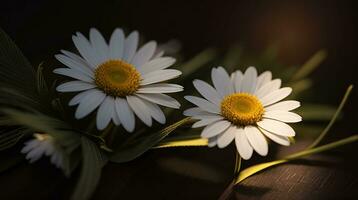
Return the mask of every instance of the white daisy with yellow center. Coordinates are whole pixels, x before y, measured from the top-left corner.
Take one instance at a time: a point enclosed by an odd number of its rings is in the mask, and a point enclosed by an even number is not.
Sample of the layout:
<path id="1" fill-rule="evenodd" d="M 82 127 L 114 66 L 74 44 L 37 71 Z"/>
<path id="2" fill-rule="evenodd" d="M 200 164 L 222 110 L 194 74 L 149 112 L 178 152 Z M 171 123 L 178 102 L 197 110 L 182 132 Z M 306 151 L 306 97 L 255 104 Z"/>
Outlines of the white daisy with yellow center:
<path id="1" fill-rule="evenodd" d="M 64 166 L 63 161 L 63 153 L 59 146 L 56 143 L 53 137 L 47 134 L 42 134 L 38 133 L 34 134 L 34 139 L 28 140 L 30 141 L 25 142 L 25 145 L 20 152 L 26 154 L 26 159 L 28 159 L 30 163 L 32 163 L 38 160 L 44 155 L 49 156 L 50 158 L 51 163 L 55 165 L 58 168 L 62 168 L 62 170 Z"/>
<path id="2" fill-rule="evenodd" d="M 212 68 L 211 76 L 214 87 L 203 81 L 194 79 L 193 84 L 197 90 L 204 98 L 192 96 L 187 96 L 184 98 L 197 106 L 184 111 L 184 115 L 200 120 L 193 124 L 192 128 L 205 127 L 200 135 L 204 138 L 209 138 L 209 147 L 217 146 L 221 148 L 228 146 L 234 139 L 238 152 L 243 159 L 250 159 L 254 150 L 262 156 L 266 156 L 268 152 L 268 145 L 266 137 L 279 144 L 287 146 L 290 144 L 289 137 L 295 136 L 295 132 L 287 123 L 301 122 L 302 118 L 291 111 L 299 107 L 301 103 L 293 100 L 281 101 L 291 93 L 292 89 L 288 87 L 281 88 L 281 79 L 276 79 L 272 80 L 272 76 L 271 72 L 267 71 L 259 75 L 254 67 L 250 67 L 243 73 L 239 70 L 233 73 L 230 77 L 223 67 Z"/>
<path id="3" fill-rule="evenodd" d="M 183 87 L 176 84 L 160 83 L 177 77 L 182 74 L 180 71 L 172 69 L 166 69 L 175 63 L 175 59 L 171 57 L 162 57 L 163 52 L 156 52 L 157 48 L 156 42 L 150 41 L 137 50 L 139 37 L 137 31 L 132 32 L 126 37 L 121 29 L 117 29 L 113 32 L 108 45 L 103 37 L 96 29 L 91 28 L 88 41 L 80 32 L 72 37 L 74 43 L 81 56 L 75 54 L 68 51 L 62 50 L 62 53 L 55 56 L 59 61 L 69 68 L 58 68 L 53 71 L 55 73 L 67 76 L 78 80 L 63 83 L 57 87 L 57 91 L 62 92 L 80 92 L 69 102 L 69 106 L 78 105 L 75 116 L 78 119 L 85 117 L 98 107 L 96 123 L 99 130 L 103 130 L 112 120 L 115 125 L 122 125 L 128 132 L 132 132 L 135 128 L 135 115 L 148 126 L 152 126 L 152 118 L 163 124 L 167 121 L 159 105 L 178 109 L 180 106 L 179 102 L 164 93 L 172 93 L 182 91 Z"/>

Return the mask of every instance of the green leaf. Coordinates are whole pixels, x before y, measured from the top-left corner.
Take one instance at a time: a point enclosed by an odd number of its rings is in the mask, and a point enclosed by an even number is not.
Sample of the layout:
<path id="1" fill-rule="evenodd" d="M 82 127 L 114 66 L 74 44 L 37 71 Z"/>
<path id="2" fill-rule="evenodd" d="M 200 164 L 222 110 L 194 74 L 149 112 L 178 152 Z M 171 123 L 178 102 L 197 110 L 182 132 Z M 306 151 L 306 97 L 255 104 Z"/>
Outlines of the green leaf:
<path id="1" fill-rule="evenodd" d="M 185 124 L 191 120 L 191 118 L 187 117 L 161 130 L 161 131 L 149 134 L 137 140 L 132 141 L 132 143 L 125 145 L 121 148 L 117 149 L 115 153 L 113 153 L 110 157 L 110 161 L 118 163 L 121 163 L 130 161 L 138 157 L 157 144 L 164 138 L 179 127 Z"/>
<path id="2" fill-rule="evenodd" d="M 186 147 L 203 146 L 207 146 L 208 144 L 208 140 L 203 138 L 198 138 L 196 139 L 182 140 L 167 142 L 161 142 L 157 145 L 152 148 L 162 148 L 179 147 Z"/>
<path id="3" fill-rule="evenodd" d="M 29 62 L 24 56 L 19 49 L 6 34 L 0 27 L 0 82 L 3 86 L 5 85 L 16 89 L 20 91 L 27 96 L 36 97 L 35 87 L 34 82 L 35 84 L 35 74 L 33 68 Z"/>
<path id="4" fill-rule="evenodd" d="M 21 92 L 9 87 L 0 87 L 0 105 L 3 107 L 13 108 L 17 108 L 27 110 L 33 110 L 31 111 L 40 110 L 44 110 L 46 109 L 43 104 L 39 101 L 35 99 L 25 95 Z"/>
<path id="5" fill-rule="evenodd" d="M 241 171 L 235 183 L 236 184 L 238 184 L 247 178 L 263 170 L 273 166 L 291 161 L 306 156 L 315 154 L 329 150 L 341 146 L 358 141 L 358 135 L 353 135 L 353 136 L 334 142 L 314 148 L 302 151 L 299 152 L 288 156 L 282 159 L 274 161 L 258 164 L 247 168 Z"/>
<path id="6" fill-rule="evenodd" d="M 299 70 L 293 75 L 292 80 L 298 80 L 302 79 L 306 77 L 318 67 L 324 60 L 327 56 L 327 54 L 325 50 L 320 50 L 311 57 L 307 62 L 303 64 L 303 66 L 299 68 Z"/>
<path id="7" fill-rule="evenodd" d="M 226 69 L 228 69 L 232 71 L 236 68 L 241 58 L 242 54 L 242 47 L 241 47 L 237 45 L 233 45 L 228 51 L 225 56 L 222 62 L 222 65 L 226 67 Z"/>
<path id="8" fill-rule="evenodd" d="M 197 55 L 187 62 L 181 65 L 180 69 L 182 72 L 182 76 L 179 78 L 183 80 L 188 78 L 189 76 L 190 75 L 198 70 L 202 67 L 203 67 L 208 63 L 216 58 L 217 54 L 216 50 L 210 48 L 203 51 Z"/>
<path id="9" fill-rule="evenodd" d="M 107 159 L 94 142 L 83 136 L 81 137 L 82 155 L 83 159 L 82 160 L 82 165 L 81 174 L 79 179 L 76 185 L 74 192 L 71 197 L 71 199 L 76 200 L 84 200 L 89 199 L 95 190 L 100 180 L 102 167 L 107 163 Z"/>
<path id="10" fill-rule="evenodd" d="M 308 89 L 312 86 L 312 80 L 311 80 L 307 78 L 305 79 L 300 79 L 302 80 L 292 82 L 287 85 L 292 88 L 293 92 L 293 96 L 291 96 L 291 98 L 299 96 L 299 94 L 300 94 L 304 91 Z"/>
<path id="11" fill-rule="evenodd" d="M 333 126 L 341 112 L 348 99 L 351 92 L 353 88 L 353 85 L 350 85 L 347 89 L 336 111 L 328 124 L 319 136 L 308 148 L 312 148 L 319 144 L 331 128 Z"/>
<path id="12" fill-rule="evenodd" d="M 28 135 L 28 130 L 14 129 L 12 130 L 11 130 L 1 134 L 0 137 L 0 151 L 6 150 L 6 149 L 10 148 L 16 144 L 23 136 Z"/>
<path id="13" fill-rule="evenodd" d="M 43 73 L 43 63 L 40 63 L 40 64 L 37 69 L 36 74 L 36 85 L 37 93 L 40 95 L 42 99 L 47 99 L 47 101 L 50 97 L 49 96 L 49 90 L 45 79 Z"/>
<path id="14" fill-rule="evenodd" d="M 28 127 L 38 131 L 51 134 L 54 133 L 59 133 L 64 132 L 67 128 L 67 131 L 71 129 L 71 127 L 63 121 L 44 115 L 40 113 L 35 113 L 25 112 L 13 109 L 2 109 L 1 112 L 5 115 L 12 121 L 18 125 Z"/>
<path id="15" fill-rule="evenodd" d="M 312 120 L 322 121 L 329 120 L 331 119 L 336 111 L 336 107 L 335 107 L 328 105 L 317 104 L 303 103 L 302 106 L 295 111 L 298 114 L 302 116 L 302 117 L 305 121 Z"/>

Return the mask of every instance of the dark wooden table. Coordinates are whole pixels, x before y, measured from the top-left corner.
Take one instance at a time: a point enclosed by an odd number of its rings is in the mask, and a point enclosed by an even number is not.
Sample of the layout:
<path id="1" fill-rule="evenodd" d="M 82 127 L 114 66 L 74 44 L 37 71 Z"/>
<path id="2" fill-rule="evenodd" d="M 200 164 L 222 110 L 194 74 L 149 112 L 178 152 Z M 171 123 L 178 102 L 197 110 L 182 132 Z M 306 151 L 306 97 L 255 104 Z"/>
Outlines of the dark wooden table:
<path id="1" fill-rule="evenodd" d="M 98 188 L 92 199 L 198 199 L 217 199 L 231 181 L 234 161 L 234 146 L 222 150 L 217 149 L 199 148 L 153 150 L 136 160 L 125 164 L 109 164 L 103 170 L 103 174 Z M 356 143 L 351 145 L 271 168 L 247 179 L 237 186 L 231 198 L 235 199 L 358 199 L 357 158 L 355 154 L 357 152 Z M 75 176 L 69 179 L 65 178 L 60 171 L 49 165 L 46 158 L 31 166 L 24 162 L 0 175 L 0 199 L 68 199 L 77 177 Z M 290 147 L 275 148 L 275 144 L 271 149 L 270 153 L 275 154 L 279 157 L 286 154 L 303 148 L 309 142 L 304 140 Z M 243 163 L 243 168 L 270 159 L 255 156 L 249 161 Z"/>

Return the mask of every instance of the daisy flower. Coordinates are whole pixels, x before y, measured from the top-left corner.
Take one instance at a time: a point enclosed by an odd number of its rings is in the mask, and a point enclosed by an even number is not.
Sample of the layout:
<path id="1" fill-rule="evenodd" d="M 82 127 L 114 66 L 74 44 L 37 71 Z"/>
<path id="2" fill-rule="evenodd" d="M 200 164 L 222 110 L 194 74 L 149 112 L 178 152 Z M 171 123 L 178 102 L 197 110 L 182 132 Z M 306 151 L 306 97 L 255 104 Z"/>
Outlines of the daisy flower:
<path id="1" fill-rule="evenodd" d="M 32 163 L 40 159 L 43 155 L 50 156 L 51 163 L 55 165 L 58 168 L 63 168 L 63 156 L 62 152 L 60 148 L 55 142 L 54 138 L 51 136 L 47 134 L 41 134 L 37 133 L 33 135 L 35 138 L 25 142 L 25 145 L 20 152 L 26 154 L 26 159 L 31 163 Z"/>
<path id="2" fill-rule="evenodd" d="M 164 93 L 172 93 L 182 91 L 183 87 L 176 84 L 160 83 L 177 77 L 182 74 L 180 71 L 172 69 L 166 69 L 175 63 L 175 59 L 171 57 L 162 57 L 164 52 L 156 52 L 157 46 L 156 42 L 152 41 L 148 42 L 138 49 L 138 32 L 134 31 L 126 37 L 121 29 L 116 29 L 113 33 L 108 44 L 100 33 L 93 27 L 90 31 L 88 41 L 80 32 L 73 35 L 72 39 L 80 55 L 80 56 L 68 51 L 62 50 L 62 54 L 55 55 L 56 59 L 69 68 L 55 68 L 54 73 L 70 77 L 77 80 L 64 83 L 55 88 L 60 92 L 79 92 L 69 103 L 70 106 L 78 105 L 75 115 L 77 119 L 83 118 L 98 108 L 96 119 L 96 125 L 99 130 L 103 130 L 112 120 L 115 125 L 121 125 L 129 132 L 133 132 L 135 125 L 135 115 L 148 126 L 152 126 L 152 118 L 160 123 L 164 124 L 166 119 L 159 105 L 174 108 L 180 108 L 179 102 Z"/>
<path id="3" fill-rule="evenodd" d="M 301 117 L 291 111 L 299 107 L 301 103 L 293 100 L 281 101 L 291 93 L 292 89 L 288 87 L 281 88 L 281 79 L 276 79 L 272 80 L 272 76 L 271 72 L 267 71 L 259 75 L 254 67 L 250 67 L 243 73 L 239 71 L 234 72 L 230 77 L 223 67 L 212 68 L 211 76 L 214 87 L 203 81 L 194 79 L 193 84 L 197 90 L 204 98 L 192 96 L 187 96 L 184 98 L 197 106 L 184 111 L 184 115 L 200 120 L 193 124 L 192 128 L 205 127 L 200 135 L 204 138 L 208 138 L 210 147 L 217 146 L 221 148 L 228 146 L 234 139 L 237 150 L 243 159 L 250 159 L 254 150 L 261 156 L 266 156 L 268 152 L 268 144 L 266 138 L 268 138 L 279 144 L 287 146 L 290 144 L 288 137 L 295 136 L 295 131 L 286 123 L 292 123 L 302 121 Z"/>

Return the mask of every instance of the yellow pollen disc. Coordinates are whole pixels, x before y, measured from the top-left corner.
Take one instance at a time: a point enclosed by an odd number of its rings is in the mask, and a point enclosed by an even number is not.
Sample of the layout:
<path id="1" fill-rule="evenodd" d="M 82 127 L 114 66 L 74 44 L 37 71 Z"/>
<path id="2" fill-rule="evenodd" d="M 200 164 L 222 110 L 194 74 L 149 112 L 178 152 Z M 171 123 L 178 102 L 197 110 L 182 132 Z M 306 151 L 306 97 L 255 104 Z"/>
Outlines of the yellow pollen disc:
<path id="1" fill-rule="evenodd" d="M 108 95 L 115 97 L 119 96 L 120 97 L 130 95 L 134 93 L 138 90 L 140 83 L 141 78 L 140 73 L 136 70 L 134 66 L 128 63 L 121 60 L 110 60 L 99 65 L 95 71 L 95 84 Z"/>
<path id="2" fill-rule="evenodd" d="M 44 141 L 48 139 L 49 139 L 50 136 L 47 134 L 42 134 L 36 133 L 35 132 L 34 137 L 40 141 Z"/>
<path id="3" fill-rule="evenodd" d="M 259 100 L 256 96 L 246 93 L 236 93 L 229 95 L 224 98 L 221 103 L 221 112 L 222 116 L 236 125 L 241 126 L 252 125 L 261 120 L 262 116 L 264 112 L 264 108 Z"/>

